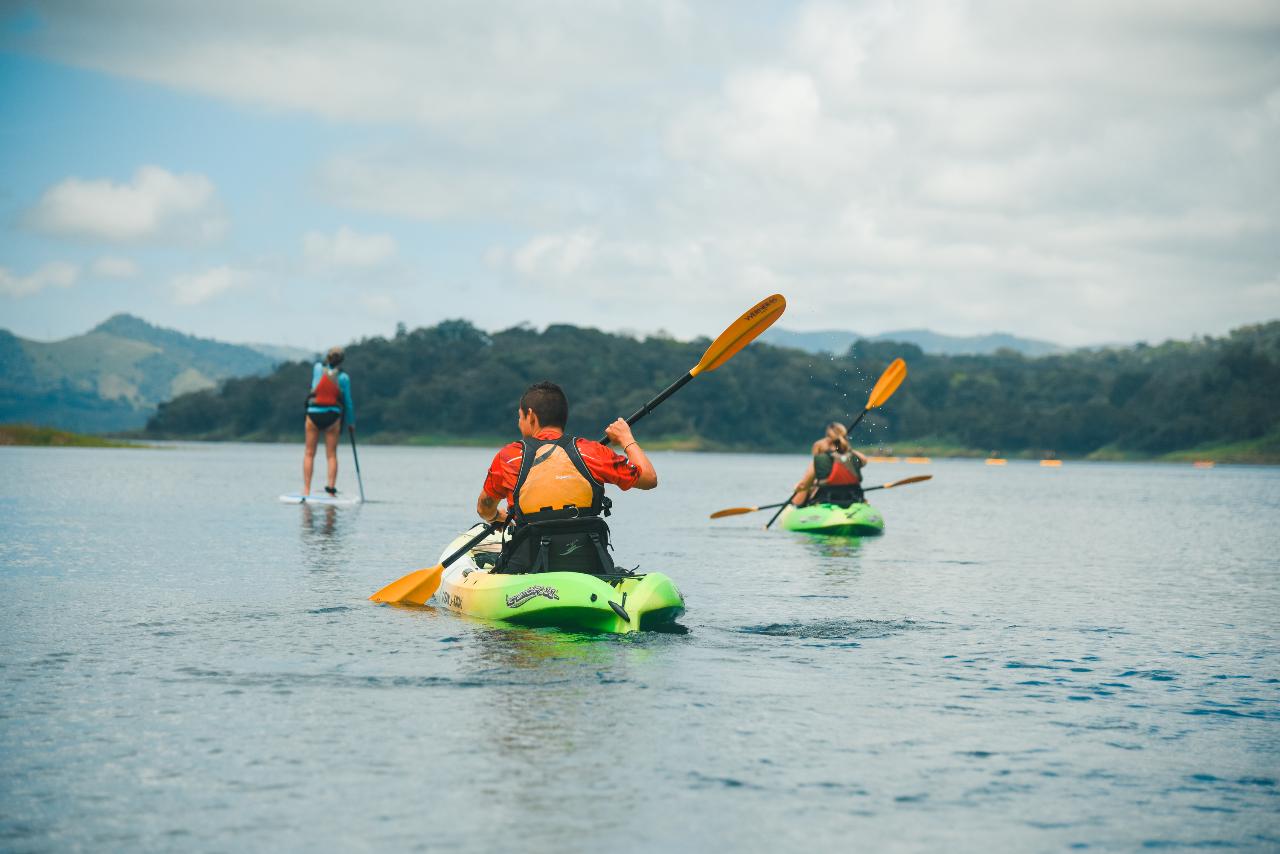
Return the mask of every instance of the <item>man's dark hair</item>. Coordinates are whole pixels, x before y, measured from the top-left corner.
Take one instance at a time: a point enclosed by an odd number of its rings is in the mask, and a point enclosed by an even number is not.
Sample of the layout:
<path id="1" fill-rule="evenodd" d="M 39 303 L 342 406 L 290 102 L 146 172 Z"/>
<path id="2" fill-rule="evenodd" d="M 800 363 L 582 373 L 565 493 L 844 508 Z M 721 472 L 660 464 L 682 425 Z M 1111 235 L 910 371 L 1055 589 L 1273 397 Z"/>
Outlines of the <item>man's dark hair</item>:
<path id="1" fill-rule="evenodd" d="M 520 400 L 519 407 L 521 411 L 526 412 L 531 410 L 536 414 L 541 425 L 547 427 L 565 428 L 568 417 L 568 403 L 564 391 L 556 384 L 549 381 L 542 381 L 532 385 L 525 391 Z"/>

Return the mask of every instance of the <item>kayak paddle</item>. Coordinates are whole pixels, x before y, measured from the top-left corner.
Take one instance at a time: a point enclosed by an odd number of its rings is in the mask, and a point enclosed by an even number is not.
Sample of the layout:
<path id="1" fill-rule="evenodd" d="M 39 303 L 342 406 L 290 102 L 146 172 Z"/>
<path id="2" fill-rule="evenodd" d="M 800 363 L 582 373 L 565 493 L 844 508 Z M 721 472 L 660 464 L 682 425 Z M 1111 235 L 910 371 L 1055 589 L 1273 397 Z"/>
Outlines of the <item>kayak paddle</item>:
<path id="1" fill-rule="evenodd" d="M 736 507 L 723 509 L 711 514 L 709 518 L 715 519 L 755 512 L 766 509 L 771 509 L 784 506 L 787 502 L 753 507 Z M 889 483 L 865 488 L 863 492 L 881 489 L 887 489 L 909 484 L 930 480 L 933 475 L 922 475 L 910 477 Z"/>
<path id="2" fill-rule="evenodd" d="M 888 489 L 913 483 L 923 482 L 932 479 L 933 475 L 921 475 L 906 478 L 885 484 L 865 488 L 863 492 L 871 491 L 879 489 Z"/>
<path id="3" fill-rule="evenodd" d="M 783 503 L 751 507 L 736 507 L 723 509 L 710 514 L 710 519 L 715 519 L 750 513 L 765 509 L 770 509 L 783 506 L 788 502 L 781 502 Z"/>
<path id="4" fill-rule="evenodd" d="M 349 425 L 348 432 L 351 444 L 357 477 L 361 502 L 365 502 L 365 496 L 360 469 L 356 444 L 354 427 Z"/>
<path id="5" fill-rule="evenodd" d="M 700 373 L 713 371 L 724 364 L 769 327 L 783 314 L 787 300 L 780 294 L 774 294 L 766 298 L 750 309 L 720 334 L 705 351 L 700 361 L 684 375 L 626 419 L 629 425 L 633 425 Z M 608 444 L 607 436 L 600 439 L 600 444 Z"/>
<path id="6" fill-rule="evenodd" d="M 493 524 L 485 523 L 479 533 L 441 562 L 433 567 L 416 570 L 379 590 L 368 598 L 373 601 L 388 604 L 413 605 L 424 605 L 434 594 L 439 587 L 443 571 L 465 553 L 477 545 L 495 530 Z"/>
<path id="7" fill-rule="evenodd" d="M 776 294 L 763 300 L 740 317 L 710 345 L 697 365 L 629 418 L 627 424 L 633 424 L 642 418 L 700 373 L 714 370 L 720 367 L 770 326 L 785 311 L 786 301 L 782 295 Z M 415 571 L 382 588 L 369 598 L 373 601 L 391 604 L 424 605 L 434 594 L 439 587 L 444 569 L 494 531 L 494 527 L 486 522 L 481 532 L 436 566 Z M 600 440 L 602 445 L 608 443 L 607 436 Z"/>
<path id="8" fill-rule="evenodd" d="M 846 435 L 851 436 L 854 429 L 870 410 L 878 407 L 887 401 L 894 393 L 906 377 L 907 369 L 903 359 L 899 358 L 893 361 L 885 370 L 873 388 L 865 408 L 846 430 Z M 765 525 L 766 529 L 770 527 L 785 507 L 789 501 L 784 503 Z"/>
<path id="9" fill-rule="evenodd" d="M 904 359 L 898 358 L 893 361 L 885 370 L 873 388 L 867 405 L 862 412 L 849 426 L 846 431 L 847 435 L 852 435 L 854 429 L 871 409 L 877 408 L 888 400 L 902 383 L 908 373 Z"/>

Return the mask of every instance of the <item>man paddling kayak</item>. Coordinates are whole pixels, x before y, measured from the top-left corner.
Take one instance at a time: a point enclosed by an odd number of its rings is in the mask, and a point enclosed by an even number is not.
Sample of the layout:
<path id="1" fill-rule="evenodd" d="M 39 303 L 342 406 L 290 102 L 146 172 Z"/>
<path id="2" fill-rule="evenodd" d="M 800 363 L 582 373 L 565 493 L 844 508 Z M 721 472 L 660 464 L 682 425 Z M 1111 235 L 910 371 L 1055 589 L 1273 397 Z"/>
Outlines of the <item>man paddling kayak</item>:
<path id="1" fill-rule="evenodd" d="M 518 428 L 523 438 L 502 448 L 494 457 L 476 505 L 481 518 L 501 528 L 513 523 L 512 535 L 505 542 L 495 572 L 581 571 L 600 574 L 613 572 L 614 564 L 608 553 L 609 531 L 604 519 L 612 503 L 603 495 L 605 482 L 622 488 L 654 489 L 658 482 L 655 470 L 624 419 L 618 419 L 605 430 L 609 440 L 623 448 L 620 455 L 597 441 L 563 435 L 568 416 L 568 401 L 562 389 L 552 382 L 539 382 L 527 388 L 518 405 Z M 505 500 L 508 508 L 504 513 L 498 503 Z"/>
<path id="2" fill-rule="evenodd" d="M 848 441 L 845 426 L 837 421 L 827 424 L 825 437 L 814 443 L 812 451 L 813 458 L 802 480 L 796 484 L 791 502 L 797 506 L 813 503 L 827 503 L 845 505 L 863 502 L 864 498 L 861 486 L 861 471 L 868 461 L 867 457 L 852 448 Z"/>
<path id="3" fill-rule="evenodd" d="M 303 468 L 304 483 L 303 496 L 310 494 L 316 450 L 320 436 L 324 435 L 327 467 L 327 484 L 324 491 L 333 496 L 337 495 L 336 482 L 338 469 L 337 448 L 343 422 L 353 434 L 355 416 L 348 375 L 339 368 L 344 358 L 344 350 L 335 346 L 328 351 L 325 362 L 315 362 L 310 394 L 307 399 L 305 426 L 305 444 Z"/>

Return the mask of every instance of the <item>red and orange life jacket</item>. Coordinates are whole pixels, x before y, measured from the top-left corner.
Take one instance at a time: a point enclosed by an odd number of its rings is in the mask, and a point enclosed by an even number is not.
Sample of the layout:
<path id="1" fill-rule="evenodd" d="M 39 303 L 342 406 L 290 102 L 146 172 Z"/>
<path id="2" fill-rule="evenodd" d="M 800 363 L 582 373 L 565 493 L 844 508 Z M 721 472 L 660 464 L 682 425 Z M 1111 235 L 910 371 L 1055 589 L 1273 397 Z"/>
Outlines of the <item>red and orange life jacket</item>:
<path id="1" fill-rule="evenodd" d="M 341 371 L 337 368 L 325 367 L 315 387 L 308 398 L 308 406 L 315 406 L 344 408 L 343 395 L 338 381 Z"/>
<path id="2" fill-rule="evenodd" d="M 853 453 L 823 452 L 814 456 L 815 474 L 820 485 L 827 486 L 855 486 L 861 483 L 859 461 Z"/>

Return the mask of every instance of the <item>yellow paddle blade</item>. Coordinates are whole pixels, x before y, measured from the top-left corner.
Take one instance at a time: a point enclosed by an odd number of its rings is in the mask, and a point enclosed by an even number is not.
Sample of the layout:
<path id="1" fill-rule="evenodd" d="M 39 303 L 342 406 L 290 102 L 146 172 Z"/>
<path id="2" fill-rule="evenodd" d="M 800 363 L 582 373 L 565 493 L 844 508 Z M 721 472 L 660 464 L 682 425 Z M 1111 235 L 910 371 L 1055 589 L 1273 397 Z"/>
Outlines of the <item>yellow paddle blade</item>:
<path id="1" fill-rule="evenodd" d="M 874 387 L 871 394 L 866 409 L 872 409 L 878 407 L 888 400 L 902 383 L 908 373 L 904 359 L 898 358 L 887 367 Z"/>
<path id="2" fill-rule="evenodd" d="M 884 484 L 882 488 L 888 489 L 904 485 L 926 481 L 932 479 L 933 475 L 922 475 L 920 476 L 915 476 L 902 479 L 890 483 Z"/>
<path id="3" fill-rule="evenodd" d="M 424 605 L 434 595 L 440 584 L 444 566 L 437 565 L 433 567 L 417 570 L 391 583 L 373 594 L 369 599 L 379 603 L 409 605 Z"/>
<path id="4" fill-rule="evenodd" d="M 736 507 L 732 508 L 728 508 L 712 513 L 709 518 L 715 519 L 755 512 L 760 508 L 757 507 Z"/>
<path id="5" fill-rule="evenodd" d="M 785 297 L 780 294 L 775 294 L 766 298 L 742 315 L 729 327 L 707 348 L 698 364 L 689 371 L 690 376 L 697 376 L 699 373 L 713 371 L 725 363 L 774 323 L 784 312 L 786 305 Z"/>

